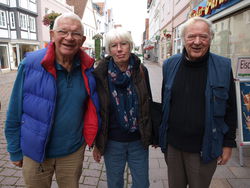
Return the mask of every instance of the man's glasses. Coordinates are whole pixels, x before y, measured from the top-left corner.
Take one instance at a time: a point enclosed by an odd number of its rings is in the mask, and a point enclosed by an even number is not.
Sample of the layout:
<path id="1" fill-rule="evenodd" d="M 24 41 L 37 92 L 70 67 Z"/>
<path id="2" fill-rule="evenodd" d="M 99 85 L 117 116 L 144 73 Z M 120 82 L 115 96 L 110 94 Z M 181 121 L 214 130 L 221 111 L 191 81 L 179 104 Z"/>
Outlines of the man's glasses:
<path id="1" fill-rule="evenodd" d="M 64 30 L 56 30 L 56 32 L 57 32 L 59 36 L 63 37 L 67 37 L 70 33 L 71 35 L 71 37 L 75 39 L 79 39 L 83 37 L 83 34 L 79 32 L 72 32 Z"/>

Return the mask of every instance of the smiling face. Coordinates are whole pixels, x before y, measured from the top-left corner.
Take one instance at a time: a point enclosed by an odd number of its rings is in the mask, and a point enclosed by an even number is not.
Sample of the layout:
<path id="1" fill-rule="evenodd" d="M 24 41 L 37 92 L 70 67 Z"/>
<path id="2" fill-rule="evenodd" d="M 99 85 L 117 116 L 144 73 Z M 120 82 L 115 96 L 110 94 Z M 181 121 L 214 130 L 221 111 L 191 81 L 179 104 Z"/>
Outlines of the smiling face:
<path id="1" fill-rule="evenodd" d="M 191 61 L 195 61 L 199 59 L 205 55 L 208 50 L 210 46 L 211 40 L 212 36 L 211 38 L 210 30 L 208 26 L 205 22 L 201 21 L 197 21 L 187 27 L 185 32 L 184 39 L 184 46 L 187 52 L 188 57 Z"/>
<path id="2" fill-rule="evenodd" d="M 113 58 L 115 63 L 118 64 L 127 64 L 129 63 L 130 51 L 130 46 L 129 42 L 125 41 L 121 39 L 116 39 L 110 43 L 109 48 L 110 54 Z"/>
<path id="3" fill-rule="evenodd" d="M 63 18 L 58 21 L 58 25 L 57 29 L 50 31 L 50 33 L 52 40 L 55 44 L 56 58 L 59 59 L 66 58 L 73 59 L 73 58 L 80 48 L 85 40 L 85 36 L 83 36 L 83 33 L 81 23 L 77 20 L 76 20 L 69 18 Z"/>

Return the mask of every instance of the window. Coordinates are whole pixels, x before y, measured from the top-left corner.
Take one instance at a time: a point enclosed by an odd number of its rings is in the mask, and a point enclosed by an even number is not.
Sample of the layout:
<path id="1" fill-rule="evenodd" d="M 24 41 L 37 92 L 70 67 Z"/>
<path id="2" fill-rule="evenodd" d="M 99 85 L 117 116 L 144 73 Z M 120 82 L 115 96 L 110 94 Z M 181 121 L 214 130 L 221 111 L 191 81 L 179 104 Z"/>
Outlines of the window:
<path id="1" fill-rule="evenodd" d="M 36 30 L 35 18 L 33 17 L 29 17 L 30 31 L 35 32 Z"/>
<path id="2" fill-rule="evenodd" d="M 28 23 L 27 22 L 27 15 L 21 14 L 20 12 L 20 25 L 21 29 L 26 30 L 27 30 Z"/>
<path id="3" fill-rule="evenodd" d="M 11 29 L 14 29 L 15 27 L 15 17 L 14 12 L 10 12 L 10 25 Z"/>
<path id="4" fill-rule="evenodd" d="M 174 44 L 174 54 L 176 54 L 181 53 L 182 47 L 182 42 L 180 36 L 180 26 L 179 26 L 175 28 L 175 32 L 173 33 L 175 33 Z"/>
<path id="5" fill-rule="evenodd" d="M 6 18 L 6 14 L 5 11 L 1 11 L 0 9 L 0 27 L 5 28 L 7 28 Z"/>
<path id="6" fill-rule="evenodd" d="M 45 8 L 45 15 L 49 13 L 49 8 Z"/>

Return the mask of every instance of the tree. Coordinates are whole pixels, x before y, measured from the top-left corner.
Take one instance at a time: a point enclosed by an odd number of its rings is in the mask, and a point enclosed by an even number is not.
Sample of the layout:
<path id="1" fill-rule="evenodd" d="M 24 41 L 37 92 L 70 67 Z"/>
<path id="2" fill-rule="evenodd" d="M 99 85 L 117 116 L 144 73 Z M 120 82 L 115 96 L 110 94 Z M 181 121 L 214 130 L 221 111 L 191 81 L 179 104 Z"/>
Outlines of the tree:
<path id="1" fill-rule="evenodd" d="M 92 39 L 96 40 L 95 41 L 95 57 L 97 61 L 101 59 L 101 41 L 103 38 L 101 34 L 97 34 L 95 35 L 94 35 Z"/>

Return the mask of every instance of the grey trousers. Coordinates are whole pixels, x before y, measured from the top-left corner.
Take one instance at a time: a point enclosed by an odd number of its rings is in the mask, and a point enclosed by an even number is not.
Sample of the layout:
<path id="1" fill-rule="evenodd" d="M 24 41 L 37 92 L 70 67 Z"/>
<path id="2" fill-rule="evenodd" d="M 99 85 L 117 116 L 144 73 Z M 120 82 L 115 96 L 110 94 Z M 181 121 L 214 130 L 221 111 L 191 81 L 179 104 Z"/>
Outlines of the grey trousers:
<path id="1" fill-rule="evenodd" d="M 209 188 L 210 183 L 217 166 L 217 161 L 216 159 L 213 161 L 207 164 L 202 163 L 201 160 L 200 155 L 199 153 L 195 153 L 183 152 L 175 148 L 170 145 L 168 145 L 168 150 L 166 154 L 165 152 L 165 158 L 168 168 L 168 176 L 169 188 L 186 188 L 188 184 L 190 188 Z"/>

